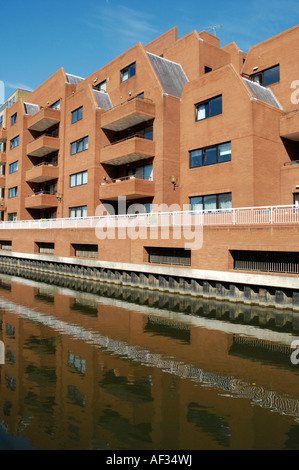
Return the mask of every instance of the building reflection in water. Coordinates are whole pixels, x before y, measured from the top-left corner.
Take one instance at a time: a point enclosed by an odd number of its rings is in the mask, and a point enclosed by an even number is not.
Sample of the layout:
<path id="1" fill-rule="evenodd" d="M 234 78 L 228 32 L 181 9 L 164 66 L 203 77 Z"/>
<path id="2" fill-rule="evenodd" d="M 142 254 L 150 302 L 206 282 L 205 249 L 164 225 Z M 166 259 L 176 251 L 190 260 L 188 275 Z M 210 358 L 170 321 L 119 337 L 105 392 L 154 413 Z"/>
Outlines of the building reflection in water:
<path id="1" fill-rule="evenodd" d="M 110 450 L 133 449 L 298 449 L 299 426 L 299 369 L 290 362 L 291 342 L 298 337 L 287 320 L 272 323 L 262 328 L 265 318 L 275 318 L 276 312 L 214 302 L 108 285 L 102 286 L 65 279 L 26 279 L 2 274 L 0 286 L 0 340 L 5 344 L 5 364 L 0 365 L 0 441 L 3 448 L 70 449 L 106 449 Z"/>

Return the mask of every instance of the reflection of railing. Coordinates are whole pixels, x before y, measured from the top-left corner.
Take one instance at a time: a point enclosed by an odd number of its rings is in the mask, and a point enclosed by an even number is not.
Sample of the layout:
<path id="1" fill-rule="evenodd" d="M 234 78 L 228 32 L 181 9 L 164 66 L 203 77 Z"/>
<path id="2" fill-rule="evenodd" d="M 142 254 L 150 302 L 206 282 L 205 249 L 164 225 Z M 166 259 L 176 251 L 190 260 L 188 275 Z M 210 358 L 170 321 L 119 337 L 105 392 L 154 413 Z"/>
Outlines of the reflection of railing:
<path id="1" fill-rule="evenodd" d="M 56 228 L 96 228 L 99 223 L 105 219 L 105 224 L 113 226 L 130 224 L 132 219 L 144 226 L 183 226 L 188 224 L 196 226 L 233 225 L 248 225 L 299 224 L 299 207 L 295 205 L 288 206 L 274 206 L 222 209 L 207 211 L 194 210 L 169 212 L 156 212 L 146 213 L 145 206 L 143 213 L 137 213 L 118 215 L 108 215 L 80 218 L 65 218 L 45 220 L 9 221 L 0 222 L 0 229 L 13 229 Z M 34 195 L 45 194 L 48 192 L 39 192 Z M 138 204 L 139 212 L 140 212 L 140 204 Z"/>

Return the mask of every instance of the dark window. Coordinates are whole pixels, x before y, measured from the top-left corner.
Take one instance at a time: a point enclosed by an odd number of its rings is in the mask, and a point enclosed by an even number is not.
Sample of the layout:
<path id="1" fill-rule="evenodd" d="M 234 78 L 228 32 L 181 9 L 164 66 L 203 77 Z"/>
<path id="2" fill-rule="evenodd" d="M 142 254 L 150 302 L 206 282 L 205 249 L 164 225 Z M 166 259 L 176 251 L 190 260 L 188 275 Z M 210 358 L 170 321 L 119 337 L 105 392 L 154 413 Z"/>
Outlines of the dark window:
<path id="1" fill-rule="evenodd" d="M 16 113 L 12 115 L 11 118 L 11 125 L 12 125 L 16 124 L 17 120 L 17 113 Z"/>
<path id="2" fill-rule="evenodd" d="M 148 259 L 149 263 L 163 264 L 174 265 L 178 265 L 191 266 L 191 250 L 187 250 L 183 248 L 175 248 L 153 247 L 146 248 L 148 255 Z"/>
<path id="3" fill-rule="evenodd" d="M 87 184 L 88 180 L 88 173 L 87 171 L 83 171 L 72 175 L 70 175 L 70 187 L 74 187 L 83 185 Z"/>
<path id="4" fill-rule="evenodd" d="M 219 209 L 226 210 L 230 210 L 232 207 L 232 193 L 223 193 L 221 194 L 217 194 L 201 196 L 190 197 L 190 210 L 197 210 L 214 211 Z"/>
<path id="5" fill-rule="evenodd" d="M 73 155 L 79 153 L 88 149 L 88 137 L 84 137 L 84 138 L 78 140 L 72 143 L 71 144 L 71 155 Z"/>
<path id="6" fill-rule="evenodd" d="M 10 144 L 10 149 L 12 149 L 18 146 L 19 146 L 19 136 L 14 137 L 16 138 L 11 139 Z"/>
<path id="7" fill-rule="evenodd" d="M 233 251 L 232 253 L 234 261 L 234 269 L 238 270 L 282 273 L 299 274 L 299 252 L 283 252 L 249 251 Z"/>
<path id="8" fill-rule="evenodd" d="M 9 167 L 9 173 L 11 174 L 18 171 L 18 161 L 15 162 L 10 164 Z"/>
<path id="9" fill-rule="evenodd" d="M 75 244 L 73 245 L 75 252 L 75 256 L 79 257 L 88 258 L 98 258 L 98 245 L 88 244 Z"/>
<path id="10" fill-rule="evenodd" d="M 50 104 L 50 108 L 60 110 L 60 100 L 59 100 L 55 102 L 51 105 Z"/>
<path id="11" fill-rule="evenodd" d="M 97 85 L 94 86 L 95 89 L 99 91 L 106 92 L 106 80 L 103 81 Z"/>
<path id="12" fill-rule="evenodd" d="M 11 198 L 17 197 L 18 189 L 17 187 L 12 187 L 14 188 L 11 188 L 7 191 L 9 192 L 8 197 Z"/>
<path id="13" fill-rule="evenodd" d="M 135 62 L 133 63 L 127 67 L 121 70 L 121 74 L 120 78 L 121 82 L 123 82 L 134 76 L 135 76 L 136 72 L 136 64 Z"/>
<path id="14" fill-rule="evenodd" d="M 256 82 L 263 86 L 268 86 L 272 84 L 276 83 L 280 81 L 280 69 L 279 64 L 275 66 L 270 68 L 252 75 L 251 74 L 251 79 L 255 82 Z"/>
<path id="15" fill-rule="evenodd" d="M 50 243 L 44 242 L 37 242 L 38 249 L 39 253 L 46 254 L 53 254 L 54 256 L 54 243 L 48 242 Z"/>
<path id="16" fill-rule="evenodd" d="M 83 116 L 83 108 L 82 106 L 72 112 L 72 123 L 76 123 L 77 121 L 82 120 Z"/>
<path id="17" fill-rule="evenodd" d="M 4 241 L 0 241 L 1 248 L 2 250 L 11 251 L 12 249 L 12 242 L 10 241 L 2 240 Z"/>
<path id="18" fill-rule="evenodd" d="M 218 115 L 222 113 L 222 95 L 218 96 L 203 102 L 196 104 L 195 108 L 196 112 L 196 121 L 204 120 L 205 119 Z"/>
<path id="19" fill-rule="evenodd" d="M 231 142 L 220 144 L 213 146 L 200 149 L 193 150 L 189 152 L 189 160 L 190 168 L 194 168 L 204 166 L 211 165 L 219 163 L 227 162 L 231 160 Z"/>
<path id="20" fill-rule="evenodd" d="M 211 72 L 212 70 L 213 69 L 207 66 L 204 67 L 204 72 L 205 74 Z"/>
<path id="21" fill-rule="evenodd" d="M 9 213 L 8 216 L 8 221 L 17 221 L 17 213 L 15 212 L 13 213 Z"/>
<path id="22" fill-rule="evenodd" d="M 79 206 L 75 207 L 69 208 L 69 217 L 72 218 L 83 218 L 87 217 L 87 206 Z"/>

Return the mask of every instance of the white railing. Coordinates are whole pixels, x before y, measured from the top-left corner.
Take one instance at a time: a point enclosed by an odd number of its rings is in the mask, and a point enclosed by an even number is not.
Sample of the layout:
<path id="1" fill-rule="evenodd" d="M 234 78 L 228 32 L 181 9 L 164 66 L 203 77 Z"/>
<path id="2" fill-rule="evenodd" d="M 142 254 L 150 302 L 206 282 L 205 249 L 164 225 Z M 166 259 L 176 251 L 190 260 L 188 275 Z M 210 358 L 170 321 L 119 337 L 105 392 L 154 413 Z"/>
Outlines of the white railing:
<path id="1" fill-rule="evenodd" d="M 13 221 L 4 221 L 0 222 L 0 230 L 15 229 L 42 229 L 95 228 L 100 225 L 115 227 L 119 226 L 124 227 L 133 222 L 142 226 L 177 226 L 186 224 L 193 225 L 207 226 L 224 225 L 240 225 L 299 224 L 299 206 L 291 205 L 289 206 L 274 206 L 252 207 L 199 211 L 185 211 L 148 213 L 115 215 L 108 215 L 79 218 L 65 218 Z"/>

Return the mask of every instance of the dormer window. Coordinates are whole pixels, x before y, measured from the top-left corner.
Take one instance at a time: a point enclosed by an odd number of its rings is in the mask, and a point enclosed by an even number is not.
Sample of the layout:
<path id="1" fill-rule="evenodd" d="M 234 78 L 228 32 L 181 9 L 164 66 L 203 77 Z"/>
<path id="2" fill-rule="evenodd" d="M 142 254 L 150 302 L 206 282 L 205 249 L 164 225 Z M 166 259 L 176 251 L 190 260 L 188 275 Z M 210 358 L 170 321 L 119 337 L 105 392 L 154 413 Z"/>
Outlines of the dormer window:
<path id="1" fill-rule="evenodd" d="M 277 66 L 272 67 L 260 72 L 251 75 L 251 80 L 258 83 L 263 86 L 267 86 L 271 85 L 280 81 L 280 69 L 279 65 L 275 65 Z"/>
<path id="2" fill-rule="evenodd" d="M 122 82 L 123 82 L 134 76 L 135 76 L 136 72 L 136 64 L 135 62 L 133 63 L 127 67 L 121 70 L 120 75 L 121 73 L 120 80 Z"/>

